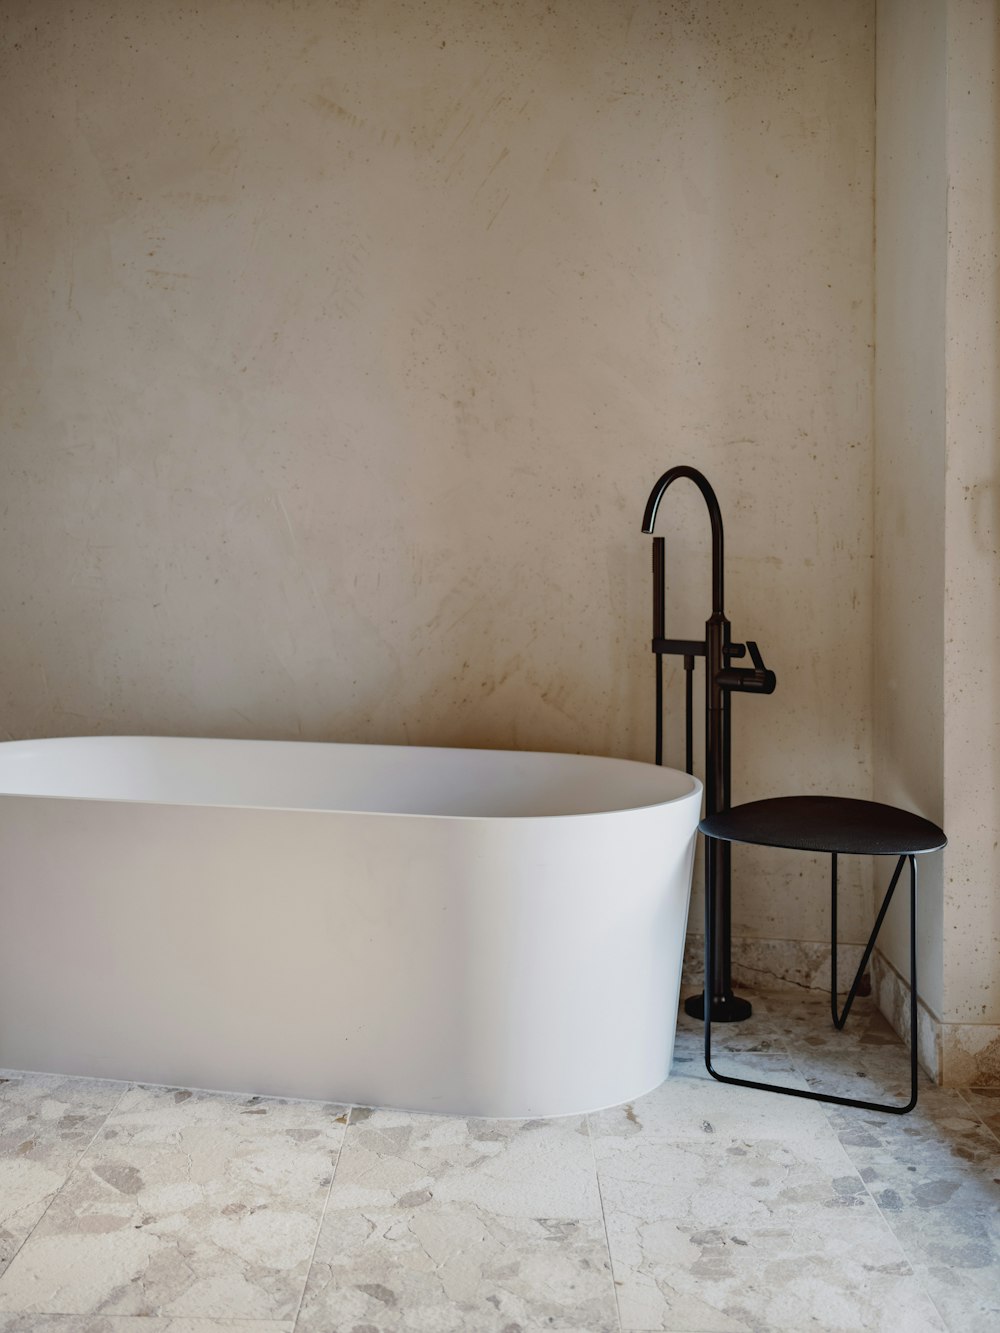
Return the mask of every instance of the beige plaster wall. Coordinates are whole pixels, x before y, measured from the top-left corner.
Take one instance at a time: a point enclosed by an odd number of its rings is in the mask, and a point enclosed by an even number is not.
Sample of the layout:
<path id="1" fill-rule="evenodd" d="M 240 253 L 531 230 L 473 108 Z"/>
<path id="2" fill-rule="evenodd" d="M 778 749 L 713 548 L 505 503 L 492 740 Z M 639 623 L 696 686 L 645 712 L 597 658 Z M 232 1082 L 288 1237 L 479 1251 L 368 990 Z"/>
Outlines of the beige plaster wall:
<path id="1" fill-rule="evenodd" d="M 880 0 L 878 8 L 876 341 L 875 796 L 915 808 L 942 823 L 951 841 L 945 854 L 923 862 L 920 920 L 920 993 L 935 1025 L 933 1063 L 946 1082 L 1000 1082 L 1000 615 L 998 570 L 1000 393 L 1000 7 L 995 0 Z M 884 949 L 896 969 L 906 978 L 906 915 L 899 904 L 890 916 Z"/>
<path id="2" fill-rule="evenodd" d="M 947 465 L 945 475 L 946 580 L 944 638 L 944 770 L 946 826 L 952 842 L 946 859 L 944 957 L 945 1021 L 955 1024 L 1000 1024 L 1000 653 L 1000 4 L 995 0 L 952 0 L 948 12 L 948 271 L 946 325 Z M 993 1079 L 1000 1084 L 1000 1028 L 994 1034 Z"/>
<path id="3" fill-rule="evenodd" d="M 127 3 L 8 0 L 3 9 L 0 150 L 6 169 L 0 350 L 8 384 L 2 407 L 0 731 L 9 736 L 128 731 L 548 748 L 652 757 L 649 543 L 638 531 L 646 494 L 661 470 L 680 461 L 702 467 L 718 490 L 728 528 L 728 603 L 735 637 L 755 636 L 780 680 L 775 697 L 734 701 L 735 799 L 796 789 L 870 793 L 873 12 L 872 0 L 624 3 L 619 0 L 314 0 Z M 801 940 L 825 937 L 825 879 L 801 859 L 741 859 L 736 933 Z M 707 528 L 696 492 L 675 488 L 668 505 L 672 632 L 696 635 L 708 611 Z M 845 930 L 860 939 L 866 892 L 855 870 Z"/>
<path id="4" fill-rule="evenodd" d="M 945 8 L 936 0 L 879 0 L 877 30 L 876 304 L 874 670 L 874 792 L 876 799 L 917 811 L 944 825 L 944 643 L 945 315 L 947 258 L 946 41 Z M 943 858 L 936 856 L 920 861 L 918 992 L 936 1015 L 943 1013 Z M 892 905 L 879 945 L 902 975 L 908 976 L 909 921 L 905 900 Z"/>

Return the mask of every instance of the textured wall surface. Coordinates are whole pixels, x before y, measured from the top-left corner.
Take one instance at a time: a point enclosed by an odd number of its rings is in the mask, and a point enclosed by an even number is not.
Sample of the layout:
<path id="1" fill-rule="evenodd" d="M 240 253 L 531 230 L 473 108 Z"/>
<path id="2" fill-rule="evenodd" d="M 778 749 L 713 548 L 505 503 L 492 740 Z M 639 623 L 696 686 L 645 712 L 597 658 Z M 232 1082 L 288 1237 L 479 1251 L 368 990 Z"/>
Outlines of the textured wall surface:
<path id="1" fill-rule="evenodd" d="M 1000 7 L 995 0 L 879 0 L 878 17 L 875 646 L 875 796 L 920 810 L 943 825 L 950 841 L 946 853 L 923 863 L 919 939 L 920 994 L 937 1021 L 937 1064 L 946 1082 L 1000 1082 L 1000 804 L 1000 586 L 998 582 L 1000 389 L 1000 137 Z M 886 955 L 906 978 L 907 917 L 899 903 L 887 921 Z"/>
<path id="2" fill-rule="evenodd" d="M 945 660 L 945 810 L 952 845 L 946 862 L 944 956 L 945 1019 L 952 1024 L 1000 1024 L 1000 622 L 1000 7 L 995 0 L 951 0 L 948 27 L 948 163 L 947 406 Z M 1000 1030 L 993 1033 L 993 1079 L 1000 1085 Z"/>
<path id="3" fill-rule="evenodd" d="M 876 232 L 878 239 L 876 271 L 875 555 L 874 790 L 876 799 L 915 810 L 944 826 L 944 641 L 945 315 L 947 259 L 946 34 L 945 9 L 936 0 L 882 0 L 878 6 Z M 943 1013 L 943 908 L 942 857 L 934 856 L 920 862 L 918 991 L 937 1017 Z M 893 904 L 879 945 L 904 977 L 908 974 L 909 920 L 905 900 Z"/>
<path id="4" fill-rule="evenodd" d="M 650 544 L 638 531 L 646 494 L 660 472 L 679 461 L 702 467 L 718 490 L 728 530 L 727 606 L 736 638 L 756 637 L 780 680 L 776 696 L 734 700 L 735 799 L 802 789 L 870 793 L 873 12 L 872 0 L 692 0 L 626 4 L 618 0 L 426 0 L 89 4 L 9 0 L 3 11 L 0 147 L 6 170 L 0 345 L 7 385 L 2 407 L 0 731 L 9 736 L 117 732 L 306 738 L 559 749 L 651 758 Z M 805 859 L 740 857 L 737 933 L 814 940 L 825 936 L 825 881 Z M 694 488 L 675 487 L 659 523 L 669 537 L 671 633 L 696 635 L 709 611 L 707 524 Z M 857 936 L 864 885 L 856 871 L 855 902 L 843 925 Z"/>

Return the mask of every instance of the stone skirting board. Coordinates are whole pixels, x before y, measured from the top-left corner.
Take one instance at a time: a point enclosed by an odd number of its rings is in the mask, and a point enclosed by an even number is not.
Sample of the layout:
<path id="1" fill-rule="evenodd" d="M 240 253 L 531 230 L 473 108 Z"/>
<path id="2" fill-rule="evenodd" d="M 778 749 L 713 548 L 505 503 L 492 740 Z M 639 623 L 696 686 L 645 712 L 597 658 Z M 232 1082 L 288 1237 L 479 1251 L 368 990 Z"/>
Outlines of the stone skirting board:
<path id="1" fill-rule="evenodd" d="M 872 988 L 877 1007 L 904 1042 L 909 1047 L 910 1023 L 909 1007 L 910 999 L 910 986 L 876 948 L 871 959 Z M 940 1036 L 941 1022 L 927 1007 L 918 996 L 917 1026 L 918 1040 L 918 1059 L 921 1066 L 936 1083 L 942 1083 L 942 1070 Z"/>
<path id="2" fill-rule="evenodd" d="M 732 973 L 734 985 L 753 986 L 769 989 L 810 989 L 829 990 L 831 943 L 734 937 L 732 943 Z M 699 989 L 703 986 L 704 966 L 704 934 L 689 934 L 686 941 L 683 974 L 683 987 Z M 863 952 L 863 945 L 841 944 L 838 949 L 838 989 L 845 990 L 849 986 Z"/>
<path id="3" fill-rule="evenodd" d="M 939 1085 L 955 1087 L 1000 1087 L 1000 1025 L 944 1023 L 918 1000 L 918 1057 L 921 1064 Z M 909 984 L 877 949 L 872 957 L 872 981 L 877 1004 L 896 1032 L 906 1040 L 909 1033 Z"/>

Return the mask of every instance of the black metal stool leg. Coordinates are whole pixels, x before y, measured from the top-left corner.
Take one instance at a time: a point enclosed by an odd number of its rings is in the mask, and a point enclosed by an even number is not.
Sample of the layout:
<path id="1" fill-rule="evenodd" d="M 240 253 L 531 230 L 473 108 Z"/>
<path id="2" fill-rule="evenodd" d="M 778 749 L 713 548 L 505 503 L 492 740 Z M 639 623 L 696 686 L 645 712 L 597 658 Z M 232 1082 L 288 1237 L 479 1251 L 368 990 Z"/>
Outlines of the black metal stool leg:
<path id="1" fill-rule="evenodd" d="M 911 1068 L 911 1098 L 904 1111 L 912 1110 L 916 1105 L 918 1096 L 918 1011 L 916 931 L 917 883 L 916 857 L 911 854 L 908 859 L 910 863 L 910 999 L 911 1037 L 910 1046 Z"/>
<path id="2" fill-rule="evenodd" d="M 837 1011 L 837 961 L 838 939 L 838 864 L 837 853 L 833 852 L 831 856 L 831 937 L 832 941 L 831 962 L 831 1014 L 835 1026 L 840 1027 Z"/>
<path id="3" fill-rule="evenodd" d="M 711 1059 L 711 1005 L 706 1003 L 704 1019 L 705 1065 L 711 1076 L 719 1082 L 816 1101 L 894 1114 L 906 1114 L 916 1106 L 918 1087 L 917 1034 L 916 908 L 917 874 L 915 856 L 903 855 L 899 859 L 867 947 L 839 1021 L 837 1017 L 835 994 L 832 1002 L 834 1021 L 839 1030 L 846 1019 L 904 864 L 908 859 L 910 864 L 910 975 L 911 1047 L 910 1054 L 911 1092 L 909 1101 L 901 1106 L 839 1096 L 726 1075 L 714 1069 Z M 713 925 L 712 894 L 706 893 L 705 916 L 705 979 L 706 995 L 711 995 L 714 978 L 712 961 Z M 832 876 L 834 905 L 836 899 L 836 854 L 834 854 Z M 834 906 L 834 957 L 836 952 L 836 910 Z M 710 844 L 713 840 L 706 834 L 706 858 L 710 853 Z M 832 974 L 835 987 L 836 974 L 834 961 Z"/>
<path id="4" fill-rule="evenodd" d="M 838 1014 L 836 1004 L 836 973 L 837 927 L 836 904 L 837 897 L 836 858 L 835 853 L 833 857 L 834 866 L 832 878 L 833 909 L 832 914 L 833 929 L 831 981 L 831 1004 L 834 1025 L 839 1029 L 843 1028 L 867 966 L 902 870 L 908 858 L 911 862 L 911 890 L 916 867 L 912 857 L 900 856 L 883 901 L 873 929 L 859 965 L 842 1011 Z M 915 923 L 911 917 L 911 942 L 915 932 Z"/>

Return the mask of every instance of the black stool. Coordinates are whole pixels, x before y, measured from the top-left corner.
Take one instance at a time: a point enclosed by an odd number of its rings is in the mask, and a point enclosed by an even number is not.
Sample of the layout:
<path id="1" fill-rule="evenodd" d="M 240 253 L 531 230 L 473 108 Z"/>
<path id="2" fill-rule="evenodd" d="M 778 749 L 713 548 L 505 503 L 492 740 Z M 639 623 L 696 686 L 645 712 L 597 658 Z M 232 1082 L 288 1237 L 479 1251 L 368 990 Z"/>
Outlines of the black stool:
<path id="1" fill-rule="evenodd" d="M 942 830 L 928 820 L 897 808 L 864 800 L 819 796 L 794 796 L 755 801 L 707 817 L 698 825 L 706 839 L 830 853 L 832 858 L 831 883 L 832 927 L 831 1008 L 834 1025 L 840 1030 L 845 1024 L 905 862 L 910 864 L 910 1039 L 911 1099 L 903 1106 L 877 1103 L 738 1078 L 718 1073 L 711 1064 L 711 1003 L 705 1003 L 705 1060 L 708 1073 L 721 1082 L 838 1104 L 900 1114 L 908 1113 L 917 1103 L 916 855 L 944 848 L 947 840 Z M 837 854 L 897 856 L 898 861 L 842 1012 L 837 1012 Z M 706 892 L 705 997 L 715 995 L 713 967 L 713 893 Z"/>

